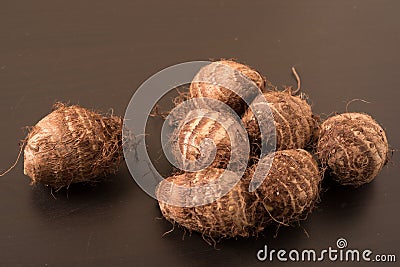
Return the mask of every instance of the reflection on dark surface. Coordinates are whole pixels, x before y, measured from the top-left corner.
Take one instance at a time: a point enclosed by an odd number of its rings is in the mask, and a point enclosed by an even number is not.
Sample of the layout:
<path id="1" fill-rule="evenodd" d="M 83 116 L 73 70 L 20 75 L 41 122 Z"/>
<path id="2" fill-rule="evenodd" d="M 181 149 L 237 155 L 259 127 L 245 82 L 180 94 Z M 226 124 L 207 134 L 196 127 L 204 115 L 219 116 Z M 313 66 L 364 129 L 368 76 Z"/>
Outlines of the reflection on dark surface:
<path id="1" fill-rule="evenodd" d="M 106 178 L 108 179 L 94 185 L 88 184 L 71 184 L 68 188 L 64 188 L 58 191 L 55 191 L 50 188 L 40 184 L 35 185 L 32 189 L 31 197 L 32 199 L 32 207 L 40 213 L 46 220 L 53 220 L 60 217 L 87 216 L 91 216 L 94 214 L 104 212 L 104 209 L 111 208 L 122 199 L 126 199 L 128 194 L 134 193 L 134 182 L 124 173 L 120 173 Z"/>

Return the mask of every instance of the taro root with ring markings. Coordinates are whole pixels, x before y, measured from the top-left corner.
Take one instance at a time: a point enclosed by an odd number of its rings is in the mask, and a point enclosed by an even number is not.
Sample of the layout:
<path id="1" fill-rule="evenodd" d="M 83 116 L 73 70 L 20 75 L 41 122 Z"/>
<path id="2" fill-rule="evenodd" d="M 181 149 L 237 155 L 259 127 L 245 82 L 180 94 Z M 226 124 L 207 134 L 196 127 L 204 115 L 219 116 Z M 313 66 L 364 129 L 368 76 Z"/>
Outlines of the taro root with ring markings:
<path id="1" fill-rule="evenodd" d="M 122 119 L 117 116 L 105 116 L 81 107 L 75 105 L 71 106 L 67 106 L 58 102 L 54 107 L 52 112 L 37 123 L 32 129 L 28 135 L 24 152 L 24 173 L 32 179 L 32 184 L 41 183 L 57 189 L 67 186 L 73 183 L 85 182 L 94 183 L 102 179 L 107 175 L 116 172 L 123 158 L 122 145 Z"/>
<path id="2" fill-rule="evenodd" d="M 259 187 L 253 192 L 256 197 L 255 202 L 264 207 L 264 212 L 259 214 L 272 222 L 287 225 L 306 218 L 308 214 L 312 211 L 319 198 L 320 190 L 320 185 L 322 178 L 322 174 L 318 168 L 318 164 L 310 153 L 302 149 L 287 150 L 277 151 L 274 155 L 270 154 L 260 160 L 258 164 L 249 169 L 246 179 L 250 179 L 254 176 L 255 168 L 261 168 L 261 174 L 268 165 L 264 163 L 272 160 L 272 164 L 266 176 L 262 177 L 263 180 Z M 252 179 L 251 183 L 256 182 Z"/>
<path id="3" fill-rule="evenodd" d="M 315 134 L 318 125 L 318 121 L 312 112 L 311 107 L 305 100 L 298 96 L 292 95 L 291 90 L 287 91 L 269 91 L 258 97 L 252 102 L 252 105 L 268 105 L 272 112 L 275 124 L 276 136 L 276 150 L 304 148 L 311 143 Z M 256 119 L 251 109 L 249 108 L 244 115 L 242 119 L 249 135 L 249 138 L 254 147 L 260 147 L 262 142 L 265 142 L 269 139 L 265 137 L 261 138 L 261 133 Z M 259 114 L 260 117 L 267 116 L 269 114 Z M 264 104 L 264 98 L 268 102 Z"/>
<path id="4" fill-rule="evenodd" d="M 197 197 L 201 195 L 196 187 L 203 186 L 202 191 L 207 191 L 209 195 L 218 194 L 225 183 L 221 183 L 214 191 L 207 190 L 208 183 L 217 181 L 225 170 L 211 167 L 198 172 L 187 172 L 183 174 L 171 176 L 159 184 L 156 195 L 159 200 L 159 206 L 164 217 L 172 223 L 177 223 L 191 231 L 197 231 L 208 237 L 243 237 L 256 236 L 265 229 L 268 224 L 280 223 L 285 225 L 305 218 L 312 210 L 315 204 L 319 200 L 320 184 L 322 177 L 317 164 L 309 152 L 301 149 L 280 151 L 276 152 L 272 160 L 272 165 L 268 173 L 267 164 L 258 167 L 264 168 L 264 179 L 259 187 L 253 192 L 249 192 L 249 186 L 252 180 L 255 169 L 258 165 L 253 165 L 239 182 L 226 194 L 209 204 L 198 206 L 176 206 L 168 204 L 166 200 L 178 203 L 190 203 Z M 181 194 L 178 186 L 194 189 L 187 190 L 188 194 Z"/>
<path id="5" fill-rule="evenodd" d="M 263 230 L 263 222 L 259 220 L 256 203 L 253 195 L 248 190 L 248 182 L 241 180 L 226 194 L 213 202 L 205 205 L 191 207 L 179 206 L 173 206 L 159 199 L 166 199 L 177 198 L 179 202 L 189 202 L 202 194 L 195 190 L 187 190 L 191 195 L 181 195 L 178 190 L 174 190 L 176 186 L 180 186 L 190 188 L 202 186 L 208 189 L 207 184 L 218 180 L 225 170 L 217 168 L 208 168 L 198 172 L 187 172 L 183 174 L 172 176 L 162 181 L 157 188 L 156 194 L 162 214 L 169 221 L 173 223 L 177 223 L 190 231 L 197 231 L 208 237 L 245 237 L 257 235 L 257 233 Z M 215 192 L 208 192 L 208 194 L 218 194 L 218 186 Z M 220 186 L 225 186 L 222 182 Z"/>
<path id="6" fill-rule="evenodd" d="M 181 151 L 174 151 L 175 156 L 178 160 L 181 156 L 183 161 L 198 161 L 202 163 L 207 163 L 208 161 L 210 167 L 226 168 L 231 158 L 231 146 L 236 144 L 232 144 L 227 131 L 220 122 L 218 118 L 214 119 L 205 116 L 203 117 L 199 117 L 192 120 L 183 125 L 181 129 L 176 129 L 173 134 L 172 139 L 178 142 L 178 148 Z M 214 143 L 216 150 L 212 154 L 212 142 Z M 192 111 L 187 114 L 190 115 Z"/>
<path id="7" fill-rule="evenodd" d="M 332 178 L 341 184 L 346 185 L 351 185 L 356 187 L 370 182 L 376 177 L 383 167 L 388 162 L 389 154 L 389 150 L 387 138 L 385 132 L 379 124 L 370 115 L 359 113 L 344 113 L 327 119 L 321 126 L 316 153 L 323 167 L 327 167 Z"/>
<path id="8" fill-rule="evenodd" d="M 216 99 L 230 106 L 237 114 L 242 115 L 245 111 L 247 106 L 244 100 L 245 99 L 250 102 L 256 97 L 256 90 L 245 90 L 252 83 L 262 91 L 265 89 L 266 81 L 262 75 L 255 70 L 243 64 L 230 60 L 221 60 L 212 63 L 209 65 L 202 68 L 197 74 L 189 89 L 190 93 L 190 97 L 195 98 L 199 98 L 199 97 Z M 244 99 L 231 90 L 234 88 L 242 89 Z M 242 84 L 243 79 L 241 79 L 240 74 L 249 80 L 249 84 Z M 224 86 L 220 86 L 222 82 Z M 201 82 L 203 81 L 209 81 L 207 82 Z"/>

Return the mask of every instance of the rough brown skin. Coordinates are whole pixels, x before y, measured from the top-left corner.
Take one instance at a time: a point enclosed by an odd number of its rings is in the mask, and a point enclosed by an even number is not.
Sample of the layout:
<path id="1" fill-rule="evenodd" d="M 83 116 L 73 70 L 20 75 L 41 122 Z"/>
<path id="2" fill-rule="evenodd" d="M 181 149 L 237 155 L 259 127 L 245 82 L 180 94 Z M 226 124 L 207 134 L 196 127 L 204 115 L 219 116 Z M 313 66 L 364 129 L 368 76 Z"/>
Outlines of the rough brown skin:
<path id="1" fill-rule="evenodd" d="M 311 143 L 318 126 L 318 120 L 313 115 L 310 105 L 300 97 L 291 95 L 290 89 L 287 91 L 269 91 L 263 94 L 266 100 L 274 118 L 276 133 L 276 150 L 304 148 Z M 257 121 L 251 109 L 248 109 L 242 118 L 242 120 L 248 132 L 250 141 L 258 148 L 264 140 L 261 140 L 261 135 Z M 261 101 L 261 96 L 255 99 L 254 102 Z M 261 116 L 265 116 L 267 114 L 261 114 Z"/>
<path id="2" fill-rule="evenodd" d="M 328 167 L 332 178 L 341 184 L 346 185 L 351 185 L 356 187 L 370 182 L 376 177 L 388 160 L 388 155 L 389 151 L 387 138 L 385 133 L 381 126 L 369 115 L 360 113 L 345 113 L 331 117 L 326 120 L 321 126 L 316 153 L 323 167 Z"/>
<path id="3" fill-rule="evenodd" d="M 246 108 L 246 103 L 234 92 L 226 88 L 208 83 L 200 82 L 192 82 L 189 89 L 191 98 L 204 97 L 215 99 L 223 102 L 230 106 L 239 115 L 243 114 Z M 224 65 L 230 67 L 238 71 L 243 75 L 253 81 L 258 88 L 263 91 L 267 83 L 260 73 L 246 65 L 230 60 L 221 60 L 212 63 L 214 67 L 209 71 L 205 69 L 201 69 L 197 75 L 200 77 L 204 77 L 208 80 L 214 81 L 214 77 L 222 77 L 226 76 L 223 64 Z M 235 84 L 235 77 L 228 77 L 225 82 Z M 257 95 L 248 96 L 250 101 Z"/>
<path id="4" fill-rule="evenodd" d="M 176 207 L 159 200 L 159 206 L 164 217 L 173 223 L 177 223 L 191 231 L 201 232 L 204 236 L 217 237 L 242 237 L 257 236 L 269 224 L 278 223 L 287 225 L 305 218 L 310 212 L 319 198 L 320 184 L 322 177 L 319 171 L 317 163 L 307 151 L 301 149 L 280 151 L 276 152 L 271 169 L 260 186 L 253 192 L 249 193 L 249 184 L 255 170 L 255 165 L 247 171 L 243 178 L 224 196 L 209 204 L 196 207 Z M 190 187 L 206 184 L 219 178 L 224 170 L 216 168 L 210 168 L 197 172 L 188 172 L 165 179 L 175 185 Z M 157 190 L 157 198 L 161 199 L 161 194 L 170 194 L 171 187 L 167 186 L 164 179 L 160 184 Z M 191 199 L 195 197 L 195 192 L 190 191 L 192 195 L 186 196 L 179 194 L 168 195 L 169 197 L 181 199 Z"/>
<path id="5" fill-rule="evenodd" d="M 173 206 L 159 200 L 159 206 L 164 217 L 172 223 L 177 223 L 191 231 L 197 231 L 208 237 L 245 237 L 257 235 L 257 233 L 263 230 L 263 222 L 258 220 L 257 204 L 255 206 L 254 197 L 248 191 L 248 183 L 240 180 L 226 195 L 211 203 L 206 205 L 195 207 L 183 207 Z M 197 172 L 189 172 L 167 178 L 166 180 L 177 185 L 189 187 L 203 185 L 216 180 L 221 176 L 224 170 L 215 168 L 210 168 Z M 160 194 L 164 194 L 165 180 L 164 179 L 159 185 L 157 192 L 158 199 L 160 199 Z M 193 196 L 172 195 L 171 197 L 182 198 L 192 198 L 196 194 L 193 192 Z"/>
<path id="6" fill-rule="evenodd" d="M 268 173 L 263 182 L 254 192 L 257 198 L 256 202 L 260 204 L 264 209 L 264 213 L 259 215 L 266 217 L 266 220 L 286 225 L 305 219 L 319 199 L 320 187 L 322 176 L 317 163 L 310 153 L 302 149 L 287 150 L 277 151 L 274 156 L 272 165 Z M 245 179 L 252 178 L 255 171 L 256 164 L 249 171 Z M 263 165 L 258 165 L 264 170 Z"/>
<path id="7" fill-rule="evenodd" d="M 212 154 L 207 152 L 207 149 L 204 149 L 206 152 L 202 154 L 200 149 L 201 142 L 208 138 L 214 141 L 217 150 L 215 156 L 215 158 L 210 165 L 211 167 L 226 168 L 230 158 L 231 148 L 232 144 L 227 131 L 223 127 L 217 120 L 222 120 L 223 118 L 215 120 L 205 117 L 201 117 L 190 121 L 184 125 L 182 127 L 181 131 L 176 130 L 173 134 L 173 139 L 177 141 L 181 152 L 184 159 L 193 160 L 199 160 L 205 162 Z M 174 153 L 177 157 L 181 157 L 178 151 Z"/>
<path id="8" fill-rule="evenodd" d="M 93 183 L 98 181 L 107 175 L 116 172 L 123 158 L 122 145 L 122 118 L 115 116 L 104 116 L 84 108 L 77 106 L 67 106 L 59 103 L 54 106 L 54 111 L 45 117 L 36 124 L 29 133 L 24 151 L 24 173 L 32 179 L 32 184 L 41 183 L 56 189 L 68 186 L 73 183 L 86 182 Z"/>

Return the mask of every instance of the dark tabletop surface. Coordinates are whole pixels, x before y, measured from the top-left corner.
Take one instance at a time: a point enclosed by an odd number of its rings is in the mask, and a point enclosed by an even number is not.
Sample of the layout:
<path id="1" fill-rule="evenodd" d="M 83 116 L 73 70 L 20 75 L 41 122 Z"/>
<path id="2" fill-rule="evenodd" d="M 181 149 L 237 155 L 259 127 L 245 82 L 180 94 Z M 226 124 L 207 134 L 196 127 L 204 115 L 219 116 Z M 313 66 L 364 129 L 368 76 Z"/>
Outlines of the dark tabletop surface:
<path id="1" fill-rule="evenodd" d="M 371 103 L 353 102 L 348 109 L 370 113 L 385 128 L 392 148 L 400 148 L 399 104 L 400 94 L 400 30 L 399 1 L 189 1 L 57 1 L 3 1 L 0 10 L 0 119 L 1 123 L 0 170 L 5 170 L 14 162 L 19 152 L 18 141 L 25 138 L 24 126 L 31 126 L 48 113 L 54 101 L 63 101 L 106 112 L 113 108 L 116 114 L 123 115 L 132 95 L 142 82 L 161 69 L 184 61 L 226 58 L 235 58 L 256 68 L 276 84 L 295 84 L 289 68 L 295 66 L 301 75 L 303 91 L 309 95 L 315 112 L 325 117 L 332 112 L 344 112 L 348 101 L 358 98 Z M 0 178 L 0 266 L 237 266 L 272 265 L 267 262 L 260 263 L 256 257 L 257 251 L 267 245 L 271 248 L 299 249 L 310 248 L 320 250 L 334 245 L 339 237 L 345 238 L 351 248 L 370 249 L 377 253 L 399 255 L 399 204 L 400 198 L 399 157 L 396 151 L 392 160 L 372 183 L 357 189 L 339 187 L 332 183 L 326 183 L 318 209 L 299 227 L 281 229 L 274 239 L 275 229 L 269 229 L 263 237 L 222 241 L 214 248 L 206 243 L 199 234 L 185 235 L 181 228 L 163 237 L 163 233 L 171 229 L 171 224 L 162 219 L 157 203 L 139 188 L 124 165 L 117 175 L 95 187 L 75 186 L 52 195 L 48 188 L 41 186 L 30 187 L 29 178 L 23 175 L 22 159 L 12 172 Z M 324 261 L 330 265 L 352 266 L 352 263 Z M 274 260 L 273 265 L 287 265 Z"/>

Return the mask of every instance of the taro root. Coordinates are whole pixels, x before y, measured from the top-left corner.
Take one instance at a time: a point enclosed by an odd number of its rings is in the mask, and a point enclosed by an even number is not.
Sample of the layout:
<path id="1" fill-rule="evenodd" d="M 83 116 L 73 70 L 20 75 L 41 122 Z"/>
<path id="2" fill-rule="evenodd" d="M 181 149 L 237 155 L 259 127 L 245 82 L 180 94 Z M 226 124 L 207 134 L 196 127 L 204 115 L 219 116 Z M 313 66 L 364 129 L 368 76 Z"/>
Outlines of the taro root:
<path id="1" fill-rule="evenodd" d="M 256 96 L 256 90 L 245 90 L 251 83 L 262 91 L 264 90 L 266 82 L 262 75 L 248 66 L 231 60 L 221 60 L 212 63 L 209 65 L 202 68 L 197 74 L 195 79 L 206 82 L 193 81 L 190 86 L 190 97 L 195 98 L 204 97 L 218 100 L 228 105 L 239 115 L 243 114 L 247 106 L 244 100 L 238 95 L 230 89 L 239 88 L 243 91 L 244 98 L 251 102 Z M 243 84 L 239 76 L 243 76 L 249 79 Z M 232 68 L 234 71 L 229 73 L 228 68 Z M 227 86 L 221 86 L 222 84 Z"/>
<path id="2" fill-rule="evenodd" d="M 263 94 L 268 106 L 271 111 L 275 123 L 276 139 L 276 150 L 304 148 L 311 143 L 315 135 L 316 129 L 318 126 L 318 121 L 313 115 L 310 105 L 304 100 L 301 97 L 292 95 L 290 90 L 286 91 L 269 91 Z M 247 130 L 251 143 L 257 148 L 261 146 L 262 142 L 265 142 L 269 139 L 264 137 L 262 141 L 258 122 L 251 109 L 249 108 L 241 119 Z M 261 95 L 252 101 L 252 105 L 259 105 L 265 102 Z M 259 115 L 261 119 L 268 119 L 269 114 L 265 113 Z"/>
<path id="3" fill-rule="evenodd" d="M 167 199 L 174 198 L 181 200 L 198 198 L 196 190 L 190 190 L 188 195 L 173 192 L 174 186 L 179 186 L 190 188 L 198 186 L 204 186 L 211 182 L 217 181 L 224 171 L 223 169 L 215 168 L 209 168 L 198 172 L 187 172 L 183 174 L 172 176 L 162 181 L 159 185 L 156 193 L 160 208 L 163 215 L 167 220 L 173 223 L 177 223 L 191 231 L 197 231 L 208 237 L 244 237 L 253 236 L 263 230 L 263 221 L 258 218 L 257 206 L 254 202 L 254 196 L 248 192 L 248 184 L 241 180 L 226 194 L 220 198 L 209 204 L 191 207 L 174 206 L 159 200 L 167 197 Z M 173 186 L 169 186 L 169 181 Z M 207 192 L 211 194 L 214 192 Z"/>
<path id="4" fill-rule="evenodd" d="M 266 216 L 271 222 L 275 222 L 286 225 L 306 218 L 313 208 L 316 203 L 319 199 L 320 185 L 322 179 L 322 175 L 318 168 L 318 165 L 310 153 L 302 149 L 294 149 L 292 150 L 283 150 L 266 156 L 270 161 L 273 156 L 271 168 L 267 168 L 268 164 L 262 164 L 267 158 L 261 159 L 258 165 L 255 165 L 250 169 L 246 178 L 250 179 L 253 177 L 256 167 L 260 168 L 261 173 L 267 173 L 262 182 L 254 192 L 256 198 L 256 202 L 264 208 L 264 213 L 260 216 Z"/>
<path id="5" fill-rule="evenodd" d="M 184 160 L 197 160 L 201 162 L 207 162 L 212 160 L 210 166 L 225 168 L 230 160 L 230 139 L 226 131 L 221 124 L 216 121 L 205 117 L 201 117 L 184 124 L 180 132 L 176 132 L 179 148 Z M 216 154 L 209 153 L 210 149 L 201 144 L 206 138 L 210 138 L 216 146 Z M 177 156 L 180 157 L 179 151 Z M 216 157 L 213 159 L 209 157 Z"/>
<path id="6" fill-rule="evenodd" d="M 252 180 L 256 165 L 249 169 L 244 176 L 228 193 L 208 204 L 196 206 L 174 206 L 163 200 L 174 200 L 180 203 L 200 197 L 196 187 L 216 181 L 225 170 L 217 168 L 210 168 L 197 172 L 188 172 L 170 177 L 160 183 L 156 194 L 162 214 L 165 218 L 173 223 L 177 223 L 191 231 L 196 231 L 211 237 L 242 237 L 255 236 L 262 231 L 267 225 L 278 222 L 285 225 L 305 218 L 312 209 L 319 198 L 321 175 L 316 162 L 309 152 L 301 149 L 280 151 L 276 152 L 270 171 L 265 165 L 260 165 L 261 173 L 265 173 L 261 185 L 253 192 L 249 192 L 249 185 Z M 192 189 L 183 194 L 174 187 L 181 186 Z M 210 195 L 223 189 L 218 188 L 206 191 Z"/>
<path id="7" fill-rule="evenodd" d="M 332 178 L 341 184 L 346 185 L 351 185 L 356 187 L 370 182 L 376 177 L 383 167 L 388 161 L 388 155 L 389 151 L 387 138 L 385 133 L 381 126 L 369 115 L 360 113 L 345 113 L 328 118 L 324 123 L 322 123 L 318 140 L 316 153 L 323 167 L 327 167 Z"/>
<path id="8" fill-rule="evenodd" d="M 219 168 L 227 168 L 229 163 L 234 164 L 246 163 L 249 152 L 244 144 L 246 141 L 247 135 L 244 129 L 242 135 L 238 134 L 238 125 L 234 119 L 229 119 L 219 114 L 214 118 L 211 113 L 206 112 L 201 117 L 197 117 L 188 121 L 174 131 L 171 138 L 176 144 L 173 150 L 174 157 L 179 160 L 182 160 L 185 167 L 192 165 L 191 161 L 196 161 L 196 165 L 191 166 L 203 166 L 197 169 L 202 169 L 208 166 Z M 187 114 L 187 119 L 198 112 L 194 109 Z M 235 148 L 237 149 L 235 155 Z M 190 170 L 197 170 L 190 168 Z M 247 156 L 243 155 L 247 153 Z"/>
<path id="9" fill-rule="evenodd" d="M 94 183 L 100 180 L 107 175 L 116 172 L 123 158 L 122 145 L 122 118 L 115 116 L 105 116 L 81 107 L 74 105 L 69 107 L 59 103 L 54 106 L 54 111 L 38 122 L 32 129 L 28 135 L 24 152 L 24 173 L 32 179 L 32 184 L 41 183 L 57 189 L 67 186 L 73 183 L 85 182 Z"/>

